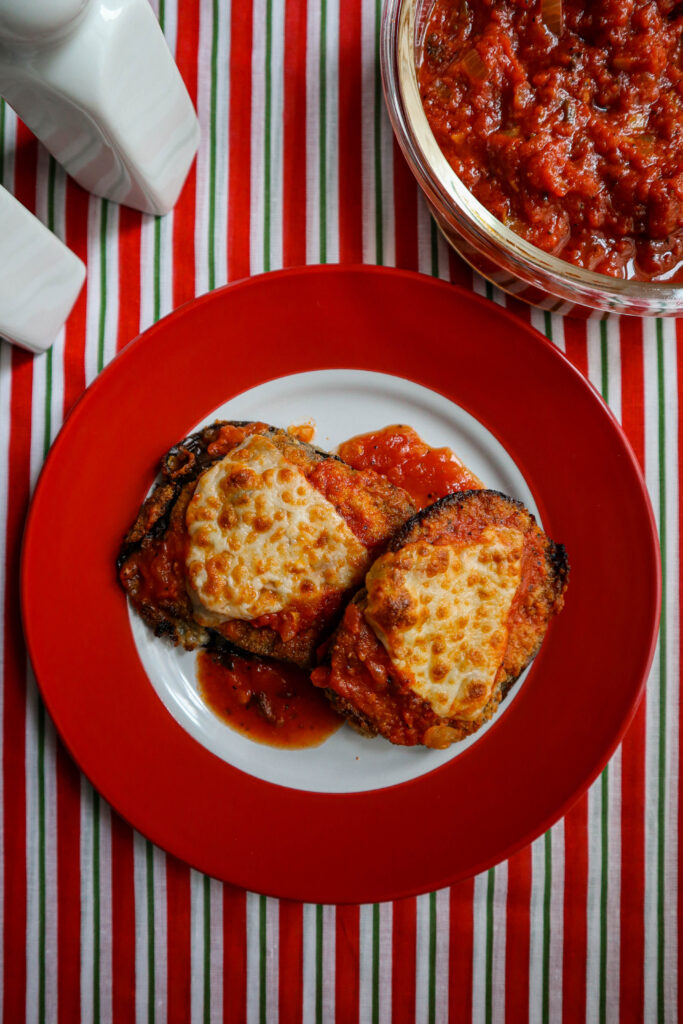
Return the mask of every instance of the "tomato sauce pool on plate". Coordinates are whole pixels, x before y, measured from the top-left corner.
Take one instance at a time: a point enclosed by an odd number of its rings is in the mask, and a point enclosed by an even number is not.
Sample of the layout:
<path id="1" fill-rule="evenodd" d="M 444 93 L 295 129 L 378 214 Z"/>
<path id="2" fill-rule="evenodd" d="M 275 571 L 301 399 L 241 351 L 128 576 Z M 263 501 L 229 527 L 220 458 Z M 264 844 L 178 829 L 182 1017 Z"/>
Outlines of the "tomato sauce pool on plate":
<path id="1" fill-rule="evenodd" d="M 201 651 L 197 659 L 197 675 L 199 692 L 206 705 L 226 724 L 254 741 L 281 748 L 299 749 L 318 746 L 340 727 L 342 720 L 332 709 L 323 693 L 311 683 L 309 673 L 295 666 L 253 656 L 237 656 L 221 661 Z M 340 446 L 338 455 L 357 470 L 372 469 L 409 493 L 419 510 L 451 492 L 482 488 L 482 483 L 457 457 L 449 448 L 428 446 L 411 426 L 393 425 L 349 439 Z"/>
<path id="2" fill-rule="evenodd" d="M 435 0 L 424 32 L 418 71 L 423 106 L 438 144 L 461 180 L 492 214 L 527 241 L 576 265 L 621 278 L 683 281 L 683 3 L 667 0 Z"/>

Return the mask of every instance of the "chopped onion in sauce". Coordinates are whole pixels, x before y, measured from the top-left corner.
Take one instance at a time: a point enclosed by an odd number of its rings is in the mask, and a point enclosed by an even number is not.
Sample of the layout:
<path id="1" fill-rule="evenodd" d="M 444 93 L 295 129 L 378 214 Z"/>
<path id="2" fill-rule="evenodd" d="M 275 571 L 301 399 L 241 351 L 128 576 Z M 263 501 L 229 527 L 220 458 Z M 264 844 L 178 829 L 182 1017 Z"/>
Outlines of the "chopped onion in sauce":
<path id="1" fill-rule="evenodd" d="M 560 36 L 563 30 L 563 5 L 562 0 L 541 0 L 541 12 L 542 18 L 547 28 L 556 36 Z"/>

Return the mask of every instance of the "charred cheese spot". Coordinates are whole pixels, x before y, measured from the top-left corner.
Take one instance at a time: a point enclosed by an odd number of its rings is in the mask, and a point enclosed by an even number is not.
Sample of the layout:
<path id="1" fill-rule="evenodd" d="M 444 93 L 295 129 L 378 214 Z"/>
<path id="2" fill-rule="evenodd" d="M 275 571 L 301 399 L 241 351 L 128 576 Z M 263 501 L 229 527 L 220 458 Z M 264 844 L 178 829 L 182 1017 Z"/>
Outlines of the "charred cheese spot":
<path id="1" fill-rule="evenodd" d="M 279 611 L 303 595 L 312 600 L 330 588 L 344 590 L 360 581 L 367 563 L 367 551 L 330 502 L 313 487 L 299 469 L 288 462 L 275 445 L 259 434 L 251 435 L 200 477 L 186 513 L 188 540 L 186 559 L 188 586 L 197 622 L 208 627 L 233 619 L 248 620 Z"/>
<path id="2" fill-rule="evenodd" d="M 476 543 L 425 545 L 424 540 L 405 545 L 397 553 L 388 552 L 377 560 L 366 577 L 367 601 L 365 616 L 398 670 L 410 681 L 410 688 L 442 718 L 473 718 L 489 700 L 505 652 L 508 636 L 507 622 L 512 602 L 520 583 L 524 537 L 520 530 L 498 526 L 485 529 Z"/>

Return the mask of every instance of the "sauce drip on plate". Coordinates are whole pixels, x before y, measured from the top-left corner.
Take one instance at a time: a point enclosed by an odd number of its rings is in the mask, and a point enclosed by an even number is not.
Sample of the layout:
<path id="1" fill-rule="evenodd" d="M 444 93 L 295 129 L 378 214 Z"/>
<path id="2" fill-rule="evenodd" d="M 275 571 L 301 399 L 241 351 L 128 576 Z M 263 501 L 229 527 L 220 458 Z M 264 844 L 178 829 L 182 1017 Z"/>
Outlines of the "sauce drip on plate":
<path id="1" fill-rule="evenodd" d="M 311 684 L 308 672 L 294 666 L 255 657 L 233 657 L 230 662 L 220 662 L 205 652 L 199 652 L 197 660 L 197 674 L 200 695 L 210 709 L 232 728 L 254 741 L 280 748 L 298 749 L 318 746 L 340 727 L 342 720 L 333 711 L 323 693 Z"/>
<path id="2" fill-rule="evenodd" d="M 343 443 L 339 448 L 339 456 L 357 470 L 372 469 L 409 493 L 420 509 L 449 494 L 459 491 L 483 488 L 483 484 L 457 457 L 449 448 L 434 448 L 425 443 L 412 427 L 400 424 L 386 427 L 380 430 L 359 435 Z"/>

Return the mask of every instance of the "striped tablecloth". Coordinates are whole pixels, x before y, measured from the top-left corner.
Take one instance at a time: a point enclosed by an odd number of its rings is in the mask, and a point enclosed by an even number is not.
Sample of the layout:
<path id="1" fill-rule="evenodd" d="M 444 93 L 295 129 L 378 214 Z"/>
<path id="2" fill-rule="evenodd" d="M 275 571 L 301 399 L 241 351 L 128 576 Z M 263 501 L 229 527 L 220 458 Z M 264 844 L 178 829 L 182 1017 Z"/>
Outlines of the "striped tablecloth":
<path id="1" fill-rule="evenodd" d="M 664 570 L 662 633 L 646 695 L 623 744 L 589 792 L 548 833 L 510 860 L 459 886 L 394 903 L 345 907 L 300 905 L 244 892 L 194 872 L 130 829 L 91 788 L 60 743 L 38 693 L 23 643 L 18 598 L 20 548 L 27 503 L 48 449 L 71 406 L 107 362 L 139 332 L 183 302 L 225 283 L 285 266 L 324 262 L 380 263 L 418 270 L 454 281 L 506 304 L 446 249 L 397 149 L 383 105 L 378 64 L 379 0 L 159 0 L 157 12 L 200 116 L 203 132 L 198 159 L 174 213 L 160 220 L 92 198 L 68 180 L 7 107 L 0 106 L 0 181 L 88 263 L 87 286 L 53 351 L 37 358 L 0 342 L 0 550 L 2 717 L 2 1019 L 7 1023 L 49 1021 L 231 1022 L 350 1021 L 675 1021 L 678 1013 L 679 677 L 679 438 L 677 325 L 674 321 L 568 321 L 515 305 L 516 314 L 546 333 L 592 381 L 621 421 L 644 469 L 660 531 Z"/>

